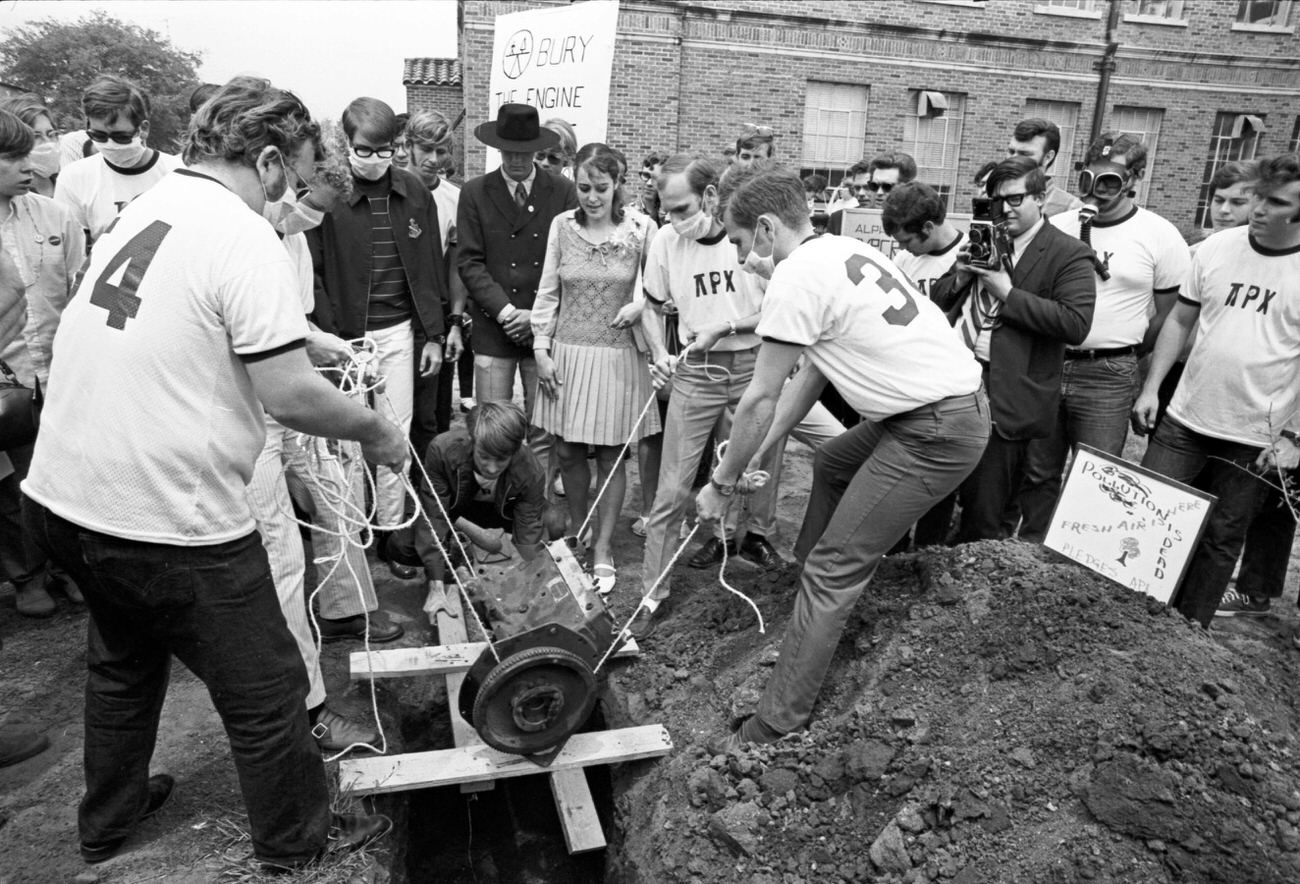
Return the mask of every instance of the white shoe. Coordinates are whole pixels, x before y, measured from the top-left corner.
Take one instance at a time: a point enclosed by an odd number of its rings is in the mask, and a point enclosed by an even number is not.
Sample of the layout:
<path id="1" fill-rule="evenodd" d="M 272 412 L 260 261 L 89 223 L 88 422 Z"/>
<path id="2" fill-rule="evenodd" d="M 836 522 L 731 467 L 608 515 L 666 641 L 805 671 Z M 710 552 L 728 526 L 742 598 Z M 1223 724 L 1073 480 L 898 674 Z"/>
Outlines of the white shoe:
<path id="1" fill-rule="evenodd" d="M 643 538 L 647 537 L 647 527 L 648 521 L 645 516 L 640 516 L 631 523 L 630 530 L 636 536 Z"/>
<path id="2" fill-rule="evenodd" d="M 467 413 L 478 405 L 476 401 L 473 397 L 465 397 L 460 399 L 460 409 L 463 413 Z"/>

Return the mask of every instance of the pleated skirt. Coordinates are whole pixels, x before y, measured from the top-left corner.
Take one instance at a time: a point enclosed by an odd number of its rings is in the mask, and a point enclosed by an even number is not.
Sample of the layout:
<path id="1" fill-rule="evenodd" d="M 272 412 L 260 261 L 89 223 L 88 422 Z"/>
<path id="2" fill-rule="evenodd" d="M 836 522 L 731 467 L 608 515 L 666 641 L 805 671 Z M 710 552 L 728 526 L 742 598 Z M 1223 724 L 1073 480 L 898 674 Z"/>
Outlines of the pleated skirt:
<path id="1" fill-rule="evenodd" d="M 658 408 L 651 406 L 633 433 L 634 425 L 652 394 L 653 387 L 644 357 L 634 347 L 616 348 L 576 345 L 553 341 L 551 355 L 563 384 L 555 401 L 550 400 L 539 390 L 535 403 L 534 424 L 544 430 L 559 436 L 568 442 L 607 446 L 622 446 L 631 435 L 633 441 L 662 432 Z"/>

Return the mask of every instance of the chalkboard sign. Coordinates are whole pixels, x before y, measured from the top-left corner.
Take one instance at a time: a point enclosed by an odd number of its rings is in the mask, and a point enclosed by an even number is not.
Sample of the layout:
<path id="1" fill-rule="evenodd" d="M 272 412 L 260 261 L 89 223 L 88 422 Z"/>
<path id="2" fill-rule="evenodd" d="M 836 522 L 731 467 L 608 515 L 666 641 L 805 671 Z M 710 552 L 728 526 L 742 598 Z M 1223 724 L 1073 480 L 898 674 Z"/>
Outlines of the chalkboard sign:
<path id="1" fill-rule="evenodd" d="M 1215 501 L 1215 497 L 1085 445 L 1080 445 L 1069 469 L 1043 544 L 1105 577 L 1169 603 L 1182 578 Z"/>

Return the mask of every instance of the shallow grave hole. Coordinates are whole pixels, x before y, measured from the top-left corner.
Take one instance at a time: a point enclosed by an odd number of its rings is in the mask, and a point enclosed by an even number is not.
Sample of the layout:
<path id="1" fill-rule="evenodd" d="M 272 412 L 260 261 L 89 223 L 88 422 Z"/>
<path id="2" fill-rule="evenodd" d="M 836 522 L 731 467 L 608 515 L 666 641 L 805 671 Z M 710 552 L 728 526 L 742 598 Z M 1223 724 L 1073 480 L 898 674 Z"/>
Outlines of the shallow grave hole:
<path id="1" fill-rule="evenodd" d="M 598 884 L 605 881 L 607 851 L 615 849 L 611 823 L 614 802 L 611 769 L 607 766 L 586 767 L 586 775 L 601 823 L 611 844 L 608 849 L 573 855 L 568 853 L 558 812 L 545 773 L 497 780 L 492 790 L 463 794 L 458 786 L 413 790 L 401 794 L 406 801 L 405 826 L 398 829 L 405 843 L 395 852 L 403 868 L 393 870 L 395 880 L 418 884 Z M 429 703 L 401 706 L 401 723 L 407 752 L 448 747 L 452 745 L 444 695 L 438 694 Z M 603 695 L 582 731 L 606 729 Z"/>

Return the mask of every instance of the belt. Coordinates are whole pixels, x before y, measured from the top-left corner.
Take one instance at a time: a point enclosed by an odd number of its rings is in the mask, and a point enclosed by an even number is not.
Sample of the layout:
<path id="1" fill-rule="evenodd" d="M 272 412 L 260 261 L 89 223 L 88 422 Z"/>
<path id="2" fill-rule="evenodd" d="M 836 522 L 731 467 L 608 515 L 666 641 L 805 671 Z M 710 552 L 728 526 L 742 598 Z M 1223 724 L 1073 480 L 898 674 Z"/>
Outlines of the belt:
<path id="1" fill-rule="evenodd" d="M 980 398 L 980 390 L 972 393 L 952 396 L 919 407 L 911 410 L 890 416 L 887 420 L 905 419 L 965 409 L 978 405 Z"/>
<path id="2" fill-rule="evenodd" d="M 1089 349 L 1066 349 L 1064 356 L 1065 360 L 1082 359 L 1091 359 L 1106 358 L 1136 354 L 1138 349 L 1137 345 L 1129 345 L 1124 347 Z"/>

